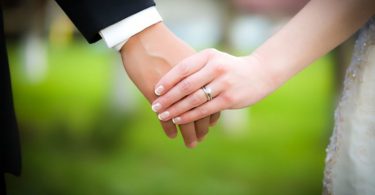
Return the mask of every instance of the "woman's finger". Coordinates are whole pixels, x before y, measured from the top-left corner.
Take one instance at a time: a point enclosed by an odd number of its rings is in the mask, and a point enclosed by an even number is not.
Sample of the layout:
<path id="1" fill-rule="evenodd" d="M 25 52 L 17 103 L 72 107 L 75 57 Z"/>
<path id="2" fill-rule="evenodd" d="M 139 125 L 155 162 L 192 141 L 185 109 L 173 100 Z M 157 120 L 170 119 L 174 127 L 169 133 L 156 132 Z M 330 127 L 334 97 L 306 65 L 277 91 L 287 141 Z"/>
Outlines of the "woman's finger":
<path id="1" fill-rule="evenodd" d="M 221 91 L 222 89 L 220 85 L 221 84 L 217 82 L 215 83 L 211 83 L 205 86 L 206 90 L 209 90 L 210 94 L 209 95 L 210 97 L 206 93 L 203 89 L 199 88 L 192 94 L 186 97 L 178 102 L 174 104 L 158 115 L 159 119 L 165 121 L 171 120 L 171 119 L 180 115 L 188 111 L 205 103 L 210 100 L 207 98 L 212 98 L 216 97 Z"/>
<path id="2" fill-rule="evenodd" d="M 173 121 L 176 124 L 184 124 L 192 122 L 208 116 L 215 113 L 225 109 L 227 104 L 228 104 L 226 99 L 222 96 L 218 96 L 218 97 L 213 99 L 213 100 L 206 103 L 192 110 L 185 113 L 180 116 L 174 118 Z"/>
<path id="3" fill-rule="evenodd" d="M 172 88 L 173 86 L 186 77 L 194 73 L 199 70 L 206 64 L 209 59 L 209 57 L 212 52 L 209 50 L 205 50 L 203 51 L 198 53 L 192 56 L 187 58 L 172 68 L 169 72 L 165 74 L 155 86 L 155 94 L 159 96 L 164 94 Z"/>
<path id="4" fill-rule="evenodd" d="M 196 91 L 206 84 L 210 82 L 214 77 L 214 75 L 207 70 L 209 68 L 203 68 L 198 72 L 188 77 L 181 81 L 175 86 L 172 88 L 165 94 L 157 99 L 153 102 L 152 107 L 153 111 L 157 112 L 161 112 L 186 96 Z"/>
<path id="5" fill-rule="evenodd" d="M 210 64 L 208 64 L 197 72 L 193 74 L 179 82 L 176 86 L 172 87 L 167 93 L 160 97 L 155 100 L 152 105 L 152 110 L 159 113 L 172 105 L 188 95 L 189 95 L 200 89 L 208 83 L 224 72 L 223 68 L 219 71 L 217 67 Z"/>
<path id="6" fill-rule="evenodd" d="M 181 134 L 184 140 L 185 145 L 189 148 L 193 148 L 197 146 L 198 142 L 197 135 L 196 137 L 195 125 L 192 121 L 191 123 L 183 124 L 179 125 Z"/>

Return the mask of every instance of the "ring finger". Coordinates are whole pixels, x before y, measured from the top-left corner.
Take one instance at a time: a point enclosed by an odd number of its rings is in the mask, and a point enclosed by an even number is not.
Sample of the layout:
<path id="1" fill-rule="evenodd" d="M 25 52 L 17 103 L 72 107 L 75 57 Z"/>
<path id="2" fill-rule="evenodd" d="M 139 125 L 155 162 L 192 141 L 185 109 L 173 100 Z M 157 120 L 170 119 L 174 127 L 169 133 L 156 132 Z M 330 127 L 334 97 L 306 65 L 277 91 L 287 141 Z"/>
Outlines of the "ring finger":
<path id="1" fill-rule="evenodd" d="M 190 94 L 194 93 L 194 91 L 199 90 L 201 86 L 210 82 L 216 77 L 212 73 L 213 71 L 211 66 L 207 65 L 198 72 L 197 72 L 192 75 L 191 75 L 183 80 L 165 94 L 157 99 L 153 102 L 152 107 L 153 111 L 160 113 L 161 112 L 172 105 L 181 100 L 186 96 Z"/>
<path id="2" fill-rule="evenodd" d="M 208 94 L 201 88 L 200 88 L 192 94 L 181 100 L 165 110 L 165 111 L 158 115 L 159 119 L 163 121 L 167 121 L 188 111 L 205 103 L 210 100 L 209 99 Z M 206 90 L 211 93 L 210 94 L 211 98 L 213 98 L 218 95 L 221 92 L 219 91 L 220 87 L 215 84 L 212 83 L 205 86 Z"/>

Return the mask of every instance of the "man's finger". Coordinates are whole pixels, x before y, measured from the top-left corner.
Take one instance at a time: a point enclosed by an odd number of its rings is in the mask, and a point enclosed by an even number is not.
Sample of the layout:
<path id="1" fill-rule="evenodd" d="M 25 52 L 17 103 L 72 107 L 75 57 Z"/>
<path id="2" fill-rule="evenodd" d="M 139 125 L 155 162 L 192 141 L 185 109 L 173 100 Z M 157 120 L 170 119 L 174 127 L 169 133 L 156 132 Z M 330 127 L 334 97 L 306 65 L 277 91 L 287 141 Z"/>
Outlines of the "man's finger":
<path id="1" fill-rule="evenodd" d="M 220 117 L 220 114 L 222 113 L 218 112 L 216 113 L 211 115 L 210 118 L 210 127 L 211 127 L 215 126 L 218 121 Z"/>
<path id="2" fill-rule="evenodd" d="M 206 117 L 206 118 L 201 119 L 197 121 L 195 121 L 195 128 L 198 141 L 202 141 L 208 132 L 209 130 L 210 117 Z"/>
<path id="3" fill-rule="evenodd" d="M 168 137 L 172 139 L 176 137 L 177 135 L 177 128 L 175 124 L 171 121 L 163 122 L 165 121 L 160 121 L 162 127 L 165 133 Z"/>
<path id="4" fill-rule="evenodd" d="M 190 148 L 194 148 L 198 144 L 197 139 L 196 133 L 195 130 L 195 126 L 193 122 L 192 123 L 182 124 L 184 125 L 179 125 L 180 129 L 180 131 L 184 140 L 186 147 Z"/>

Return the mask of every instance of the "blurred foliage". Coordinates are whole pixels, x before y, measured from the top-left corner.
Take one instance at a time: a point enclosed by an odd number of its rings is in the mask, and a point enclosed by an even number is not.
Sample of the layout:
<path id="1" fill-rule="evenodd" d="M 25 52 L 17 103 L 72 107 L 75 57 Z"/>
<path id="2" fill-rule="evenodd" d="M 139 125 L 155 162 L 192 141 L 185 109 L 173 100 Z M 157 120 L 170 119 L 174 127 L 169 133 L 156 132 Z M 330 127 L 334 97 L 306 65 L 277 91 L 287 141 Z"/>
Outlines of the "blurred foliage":
<path id="1" fill-rule="evenodd" d="M 76 195 L 89 194 L 180 194 L 283 195 L 312 195 L 321 194 L 325 151 L 332 125 L 333 85 L 333 66 L 331 56 L 326 56 L 293 79 L 271 96 L 248 109 L 249 125 L 242 127 L 245 133 L 233 135 L 223 130 L 223 125 L 219 124 L 211 130 L 206 140 L 193 150 L 186 149 L 180 137 L 175 140 L 168 140 L 164 135 L 155 116 L 141 94 L 135 90 L 130 91 L 141 101 L 136 111 L 130 113 L 118 111 L 111 106 L 110 92 L 112 87 L 114 66 L 119 65 L 118 56 L 99 45 L 89 47 L 83 41 L 62 47 L 48 46 L 48 75 L 43 82 L 36 84 L 29 83 L 25 77 L 22 65 L 21 47 L 16 42 L 10 45 L 10 59 L 16 108 L 21 130 L 23 154 L 23 175 L 19 178 L 8 176 L 10 194 L 63 194 Z"/>

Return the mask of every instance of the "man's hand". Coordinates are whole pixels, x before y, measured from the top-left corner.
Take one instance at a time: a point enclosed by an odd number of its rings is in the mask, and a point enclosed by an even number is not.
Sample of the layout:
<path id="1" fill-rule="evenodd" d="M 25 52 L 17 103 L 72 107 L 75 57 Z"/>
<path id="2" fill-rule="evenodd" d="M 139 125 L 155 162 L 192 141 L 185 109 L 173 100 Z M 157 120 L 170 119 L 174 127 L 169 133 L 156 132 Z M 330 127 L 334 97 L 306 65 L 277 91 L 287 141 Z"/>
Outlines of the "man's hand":
<path id="1" fill-rule="evenodd" d="M 154 92 L 155 85 L 165 73 L 166 73 L 175 65 L 182 60 L 196 53 L 193 49 L 183 42 L 172 33 L 168 29 L 163 23 L 158 23 L 131 37 L 121 50 L 121 54 L 124 66 L 129 76 L 138 88 L 148 100 L 151 104 L 157 97 Z M 180 129 L 186 146 L 192 148 L 196 146 L 198 142 L 202 140 L 208 132 L 208 128 L 216 123 L 219 117 L 219 113 L 210 116 L 194 122 L 180 125 Z M 162 126 L 168 137 L 173 138 L 177 136 L 177 129 L 174 123 L 170 120 L 165 122 L 161 121 Z M 153 110 L 159 109 L 154 107 Z"/>

